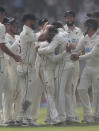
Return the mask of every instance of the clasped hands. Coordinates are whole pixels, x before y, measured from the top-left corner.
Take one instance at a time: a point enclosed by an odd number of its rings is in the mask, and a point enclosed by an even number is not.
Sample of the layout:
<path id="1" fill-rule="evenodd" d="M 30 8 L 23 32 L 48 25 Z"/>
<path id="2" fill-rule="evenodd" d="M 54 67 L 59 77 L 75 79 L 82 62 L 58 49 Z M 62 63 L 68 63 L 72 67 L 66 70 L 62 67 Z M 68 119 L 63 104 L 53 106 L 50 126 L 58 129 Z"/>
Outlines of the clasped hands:
<path id="1" fill-rule="evenodd" d="M 71 50 L 73 50 L 77 47 L 71 43 L 68 43 L 66 46 L 66 52 L 72 53 L 71 52 Z M 75 54 L 77 53 L 71 55 L 71 60 L 75 61 L 79 60 L 79 54 Z"/>

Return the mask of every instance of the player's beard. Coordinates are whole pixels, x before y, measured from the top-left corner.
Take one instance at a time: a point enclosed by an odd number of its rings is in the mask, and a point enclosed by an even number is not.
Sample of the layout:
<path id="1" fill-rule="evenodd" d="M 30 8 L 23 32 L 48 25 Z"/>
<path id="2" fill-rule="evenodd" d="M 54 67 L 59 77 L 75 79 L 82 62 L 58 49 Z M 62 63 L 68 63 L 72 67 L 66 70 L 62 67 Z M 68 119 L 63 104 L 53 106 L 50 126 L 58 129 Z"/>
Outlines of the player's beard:
<path id="1" fill-rule="evenodd" d="M 31 27 L 34 31 L 36 29 L 36 25 L 32 24 L 31 23 Z"/>
<path id="2" fill-rule="evenodd" d="M 70 27 L 74 25 L 74 21 L 70 23 L 68 22 L 66 22 L 67 26 Z"/>

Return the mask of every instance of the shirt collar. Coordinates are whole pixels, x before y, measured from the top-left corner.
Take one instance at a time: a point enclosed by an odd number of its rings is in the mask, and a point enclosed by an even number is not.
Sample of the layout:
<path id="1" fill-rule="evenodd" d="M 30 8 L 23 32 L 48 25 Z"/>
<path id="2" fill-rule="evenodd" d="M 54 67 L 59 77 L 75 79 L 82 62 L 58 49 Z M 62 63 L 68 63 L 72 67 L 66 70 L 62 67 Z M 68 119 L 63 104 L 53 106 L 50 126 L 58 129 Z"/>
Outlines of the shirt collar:
<path id="1" fill-rule="evenodd" d="M 74 30 L 72 31 L 67 25 L 66 23 L 65 28 L 68 32 L 71 32 L 76 31 L 76 26 L 74 24 Z"/>
<path id="2" fill-rule="evenodd" d="M 15 40 L 15 37 L 13 37 L 8 33 L 6 33 L 6 37 L 11 38 L 9 39 Z"/>
<path id="3" fill-rule="evenodd" d="M 87 36 L 90 37 L 88 38 L 92 40 L 96 37 L 96 33 L 95 32 L 92 36 L 92 37 Z"/>
<path id="4" fill-rule="evenodd" d="M 28 26 L 24 25 L 23 27 L 23 31 L 24 30 L 28 32 L 33 32 L 33 30 Z"/>

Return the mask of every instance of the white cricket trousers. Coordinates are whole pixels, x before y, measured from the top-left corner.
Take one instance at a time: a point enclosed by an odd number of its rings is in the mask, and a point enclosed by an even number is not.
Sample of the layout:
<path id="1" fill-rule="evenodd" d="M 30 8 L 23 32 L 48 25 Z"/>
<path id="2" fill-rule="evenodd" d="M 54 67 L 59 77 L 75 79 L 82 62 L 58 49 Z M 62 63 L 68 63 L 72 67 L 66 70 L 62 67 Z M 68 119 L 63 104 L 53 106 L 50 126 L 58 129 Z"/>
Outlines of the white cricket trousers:
<path id="1" fill-rule="evenodd" d="M 73 108 L 74 116 L 75 118 L 79 118 L 78 113 L 77 106 L 76 97 L 76 93 L 75 95 L 76 91 L 79 78 L 79 69 L 80 71 L 79 66 L 79 61 L 75 61 L 74 64 L 74 69 L 72 82 L 73 84 L 73 90 L 71 91 L 73 91 L 72 95 L 73 93 L 72 100 Z"/>
<path id="2" fill-rule="evenodd" d="M 3 59 L 2 58 L 2 62 L 0 63 L 2 63 L 3 73 L 2 82 L 1 82 L 3 85 L 2 96 L 2 100 L 3 114 L 3 120 L 4 122 L 8 122 L 12 120 L 12 111 L 11 113 L 12 109 L 11 111 L 12 107 L 12 91 L 11 80 L 9 76 L 8 69 L 8 63 L 7 62 L 9 61 L 7 61 Z"/>
<path id="3" fill-rule="evenodd" d="M 73 113 L 72 102 L 72 78 L 74 69 L 74 65 L 73 63 L 71 64 L 72 63 L 67 63 L 67 64 L 60 67 L 62 68 L 59 78 L 60 76 L 59 83 L 59 87 L 60 85 L 59 92 L 58 104 L 59 118 L 63 121 L 64 121 L 69 118 L 73 117 Z"/>
<path id="4" fill-rule="evenodd" d="M 80 86 L 79 84 L 78 90 L 82 104 L 84 111 L 84 117 L 92 117 L 93 115 L 93 114 L 90 101 L 88 93 L 88 89 L 92 84 L 92 86 L 94 89 L 94 110 L 95 108 L 94 113 L 95 117 L 99 117 L 99 67 L 97 66 L 92 67 L 90 66 L 86 66 L 83 71 L 83 73 L 81 77 Z"/>
<path id="5" fill-rule="evenodd" d="M 58 113 L 55 102 L 55 87 L 56 89 L 55 84 L 55 70 L 46 69 L 45 71 L 44 69 L 44 77 L 46 84 L 45 82 L 44 92 L 45 96 L 48 106 L 48 110 L 50 117 L 51 120 L 57 122 L 59 121 Z"/>
<path id="6" fill-rule="evenodd" d="M 20 76 L 19 84 L 19 88 L 21 89 L 20 99 L 22 100 L 19 101 L 21 105 L 21 108 L 24 101 L 29 101 L 30 103 L 30 104 L 25 113 L 24 114 L 22 107 L 21 109 L 19 117 L 23 117 L 25 120 L 25 118 L 28 119 L 37 120 L 38 118 L 39 111 L 40 107 L 40 105 L 42 90 L 41 85 L 42 87 L 40 80 L 37 78 L 36 73 L 34 65 L 33 67 L 29 67 L 29 69 L 28 73 L 24 74 L 26 75 L 23 74 L 23 76 Z"/>

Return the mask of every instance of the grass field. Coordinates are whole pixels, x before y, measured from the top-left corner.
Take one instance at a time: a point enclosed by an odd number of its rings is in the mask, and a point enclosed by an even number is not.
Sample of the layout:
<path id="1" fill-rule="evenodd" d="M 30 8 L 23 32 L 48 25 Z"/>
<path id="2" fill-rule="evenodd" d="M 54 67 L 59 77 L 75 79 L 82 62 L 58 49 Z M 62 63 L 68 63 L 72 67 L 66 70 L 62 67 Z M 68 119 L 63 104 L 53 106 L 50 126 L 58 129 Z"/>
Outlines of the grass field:
<path id="1" fill-rule="evenodd" d="M 0 127 L 0 131 L 99 131 L 99 125 L 90 125 L 84 124 L 80 124 L 78 125 L 73 125 L 59 126 L 47 126 L 46 128 L 45 124 L 44 127 Z M 45 118 L 46 110 L 45 108 L 41 108 L 38 122 L 43 124 L 45 123 L 43 122 Z M 79 108 L 79 111 L 80 119 L 82 119 L 82 108 Z"/>

